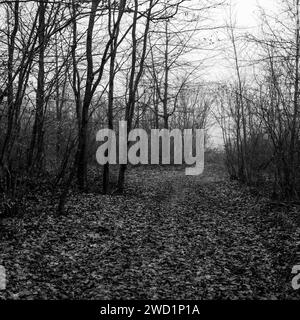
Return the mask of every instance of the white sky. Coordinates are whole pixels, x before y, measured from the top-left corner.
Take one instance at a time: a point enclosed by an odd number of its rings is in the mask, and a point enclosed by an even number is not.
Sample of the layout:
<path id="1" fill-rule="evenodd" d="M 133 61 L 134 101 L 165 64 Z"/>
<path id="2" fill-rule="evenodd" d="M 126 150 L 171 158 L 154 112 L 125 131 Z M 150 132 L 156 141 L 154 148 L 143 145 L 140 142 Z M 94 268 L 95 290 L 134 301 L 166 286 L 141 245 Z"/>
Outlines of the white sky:
<path id="1" fill-rule="evenodd" d="M 278 1 L 274 0 L 232 0 L 232 4 L 236 4 L 236 14 L 238 21 L 238 22 L 241 26 L 254 27 L 257 25 L 257 9 L 259 5 L 267 11 L 271 11 L 276 10 L 276 7 L 278 3 Z"/>
<path id="2" fill-rule="evenodd" d="M 253 27 L 256 25 L 256 21 L 255 14 L 257 4 L 257 0 L 235 0 L 231 3 L 236 3 L 236 11 L 235 9 L 237 21 L 240 26 L 247 27 Z M 265 4 L 270 1 L 266 0 L 264 0 Z M 260 3 L 262 2 L 261 0 Z"/>

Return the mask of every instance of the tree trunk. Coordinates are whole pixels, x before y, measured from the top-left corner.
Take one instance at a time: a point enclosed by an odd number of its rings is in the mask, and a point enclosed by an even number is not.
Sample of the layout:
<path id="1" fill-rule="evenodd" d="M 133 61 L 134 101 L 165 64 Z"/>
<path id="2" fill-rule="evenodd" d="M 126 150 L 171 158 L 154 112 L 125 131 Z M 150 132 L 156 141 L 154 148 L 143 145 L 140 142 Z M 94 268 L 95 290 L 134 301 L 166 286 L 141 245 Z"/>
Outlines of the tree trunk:
<path id="1" fill-rule="evenodd" d="M 141 77 L 143 73 L 147 49 L 149 29 L 150 29 L 151 14 L 153 5 L 153 0 L 149 0 L 149 7 L 147 15 L 147 19 L 144 31 L 143 42 L 143 46 L 141 58 L 139 64 L 139 69 L 136 76 L 137 54 L 136 55 L 137 50 L 137 28 L 138 6 L 139 8 L 138 0 L 134 0 L 135 6 L 133 21 L 132 32 L 132 48 L 131 71 L 129 85 L 129 95 L 128 102 L 126 106 L 125 117 L 125 121 L 127 121 L 127 128 L 128 134 L 131 130 L 135 107 L 136 94 Z M 119 169 L 118 186 L 118 191 L 122 193 L 124 191 L 125 175 L 127 164 L 121 164 Z"/>
<path id="2" fill-rule="evenodd" d="M 110 66 L 109 81 L 108 104 L 108 128 L 113 130 L 113 114 L 114 94 L 114 90 L 115 70 L 115 63 L 117 51 L 117 46 L 119 31 L 119 24 L 116 28 L 116 30 L 111 30 L 112 24 L 112 15 L 114 15 L 114 10 L 112 13 L 110 8 L 109 17 L 109 27 L 110 37 L 115 40 L 111 42 L 110 51 Z M 109 163 L 104 165 L 103 172 L 103 193 L 106 194 L 110 192 L 110 188 Z M 122 13 L 123 12 L 119 12 L 119 18 Z"/>
<path id="3" fill-rule="evenodd" d="M 45 93 L 45 41 L 45 17 L 47 2 L 43 1 L 39 1 L 39 25 L 38 29 L 39 57 L 38 66 L 39 68 L 38 75 L 36 99 L 36 112 L 34 125 L 32 135 L 29 153 L 28 162 L 28 169 L 33 165 L 33 163 L 37 163 L 40 170 L 43 165 L 44 135 L 43 127 L 44 117 Z M 36 155 L 34 158 L 35 148 L 36 150 Z"/>
<path id="4" fill-rule="evenodd" d="M 14 11 L 13 9 L 14 19 L 13 18 L 14 24 L 12 32 L 10 35 L 10 21 L 9 10 L 7 10 L 8 28 L 9 39 L 8 40 L 8 59 L 7 63 L 8 75 L 7 94 L 8 112 L 7 129 L 6 134 L 2 148 L 0 162 L 1 166 L 5 157 L 8 146 L 10 142 L 11 137 L 14 124 L 13 122 L 14 120 L 15 105 L 14 102 L 14 81 L 13 72 L 15 45 L 16 36 L 19 28 L 19 1 L 16 1 L 14 5 Z"/>
<path id="5" fill-rule="evenodd" d="M 168 129 L 169 128 L 169 124 L 168 122 L 169 118 L 168 109 L 168 99 L 169 79 L 169 44 L 168 25 L 168 21 L 166 21 L 165 24 L 166 45 L 165 50 L 165 62 L 164 60 L 165 66 L 165 71 L 164 88 L 163 107 L 163 113 L 164 125 L 164 129 Z"/>
<path id="6" fill-rule="evenodd" d="M 100 2 L 99 0 L 94 0 L 92 3 L 87 33 L 86 47 L 87 67 L 87 76 L 85 92 L 82 110 L 80 127 L 79 134 L 77 156 L 77 177 L 78 183 L 80 190 L 85 190 L 87 185 L 87 144 L 88 124 L 89 108 L 92 98 L 93 93 L 92 90 L 94 76 L 93 71 L 93 58 L 92 47 L 93 33 L 95 22 L 97 8 Z"/>

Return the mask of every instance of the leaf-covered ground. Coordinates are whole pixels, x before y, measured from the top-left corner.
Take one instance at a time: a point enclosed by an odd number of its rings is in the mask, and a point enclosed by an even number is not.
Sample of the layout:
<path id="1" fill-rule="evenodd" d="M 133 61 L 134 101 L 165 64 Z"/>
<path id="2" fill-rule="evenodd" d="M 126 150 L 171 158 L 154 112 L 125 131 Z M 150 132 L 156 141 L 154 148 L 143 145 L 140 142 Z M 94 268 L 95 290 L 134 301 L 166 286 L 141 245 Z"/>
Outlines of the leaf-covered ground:
<path id="1" fill-rule="evenodd" d="M 252 195 L 249 189 L 233 181 L 228 181 L 221 171 L 212 166 L 208 166 L 204 175 L 197 177 L 187 177 L 181 168 L 132 168 L 128 175 L 128 187 L 125 195 L 104 196 L 96 193 L 74 193 L 68 198 L 67 215 L 59 217 L 55 213 L 56 202 L 46 191 L 30 195 L 26 203 L 23 216 L 3 219 L 0 228 L 0 263 L 6 267 L 8 280 L 7 290 L 0 292 L 0 298 L 9 299 L 285 299 L 300 299 L 300 294 L 291 288 L 291 270 L 295 262 L 297 235 L 296 228 L 297 207 L 273 207 L 267 199 Z"/>

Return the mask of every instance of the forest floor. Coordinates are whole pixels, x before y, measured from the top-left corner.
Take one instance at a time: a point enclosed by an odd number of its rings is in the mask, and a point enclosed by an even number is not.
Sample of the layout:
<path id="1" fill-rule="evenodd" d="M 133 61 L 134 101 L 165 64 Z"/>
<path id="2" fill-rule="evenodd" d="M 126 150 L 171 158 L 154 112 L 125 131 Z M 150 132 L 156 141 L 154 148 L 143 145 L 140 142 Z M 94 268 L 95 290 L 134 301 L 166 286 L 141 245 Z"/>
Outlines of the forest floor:
<path id="1" fill-rule="evenodd" d="M 104 196 L 93 192 L 82 194 L 75 192 L 68 198 L 66 216 L 56 216 L 56 202 L 52 196 L 41 188 L 29 195 L 25 203 L 22 216 L 6 218 L 2 220 L 0 228 L 0 263 L 7 269 L 7 289 L 0 292 L 0 298 L 5 299 L 288 299 L 300 299 L 300 293 L 291 288 L 291 271 L 295 261 L 297 236 L 295 219 L 300 207 L 276 207 L 266 198 L 253 195 L 250 189 L 242 186 L 237 182 L 228 180 L 222 169 L 214 165 L 208 165 L 203 175 L 195 177 L 186 177 L 182 168 L 142 167 L 130 168 L 127 181 L 128 187 L 125 195 Z"/>

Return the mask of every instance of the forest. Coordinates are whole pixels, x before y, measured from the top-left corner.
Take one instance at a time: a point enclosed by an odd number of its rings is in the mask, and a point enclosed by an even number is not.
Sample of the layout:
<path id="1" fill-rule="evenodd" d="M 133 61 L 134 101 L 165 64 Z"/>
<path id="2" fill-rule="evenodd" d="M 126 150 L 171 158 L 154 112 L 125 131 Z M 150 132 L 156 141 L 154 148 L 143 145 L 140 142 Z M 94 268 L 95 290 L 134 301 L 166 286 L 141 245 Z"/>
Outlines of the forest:
<path id="1" fill-rule="evenodd" d="M 0 0 L 0 300 L 68 299 L 299 299 L 300 275 L 300 14 L 299 0 L 274 1 L 272 7 L 257 4 L 254 11 L 256 27 L 248 28 L 239 24 L 239 12 L 234 1 L 226 0 Z M 147 132 L 195 132 L 203 129 L 204 171 L 201 175 L 185 175 L 193 163 L 179 151 L 184 136 L 158 145 L 159 157 L 154 164 L 147 160 L 154 148 L 150 143 L 145 147 L 140 136 L 126 140 L 119 124 L 126 121 L 126 134 L 138 128 Z M 97 151 L 106 140 L 96 138 L 100 129 L 112 130 L 117 138 L 115 157 L 121 159 L 121 143 L 135 151 L 136 163 L 118 162 L 99 163 L 96 158 Z M 189 154 L 199 151 L 195 134 L 189 140 L 196 143 Z M 171 160 L 168 165 L 162 160 L 168 152 Z M 112 148 L 108 146 L 105 155 L 109 158 Z"/>

